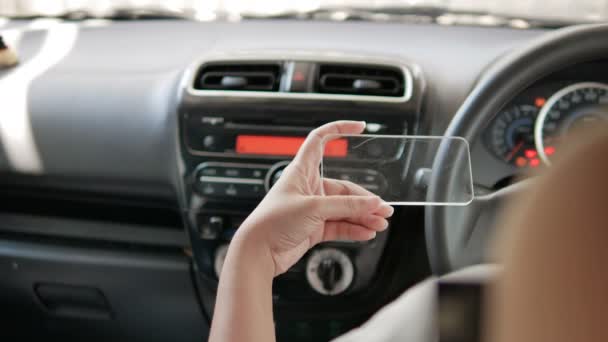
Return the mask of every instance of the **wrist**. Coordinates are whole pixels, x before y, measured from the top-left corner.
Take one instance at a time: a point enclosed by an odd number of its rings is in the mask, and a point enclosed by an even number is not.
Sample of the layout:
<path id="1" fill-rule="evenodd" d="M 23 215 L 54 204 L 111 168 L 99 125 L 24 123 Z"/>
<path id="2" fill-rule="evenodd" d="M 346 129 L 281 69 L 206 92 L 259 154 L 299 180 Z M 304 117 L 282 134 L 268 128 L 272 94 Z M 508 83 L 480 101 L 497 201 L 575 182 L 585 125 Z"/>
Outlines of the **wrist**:
<path id="1" fill-rule="evenodd" d="M 258 274 L 264 278 L 273 279 L 275 274 L 275 265 L 271 250 L 266 242 L 259 235 L 252 231 L 243 227 L 237 232 L 231 242 L 226 260 L 228 260 L 244 272 L 252 271 L 252 273 Z"/>

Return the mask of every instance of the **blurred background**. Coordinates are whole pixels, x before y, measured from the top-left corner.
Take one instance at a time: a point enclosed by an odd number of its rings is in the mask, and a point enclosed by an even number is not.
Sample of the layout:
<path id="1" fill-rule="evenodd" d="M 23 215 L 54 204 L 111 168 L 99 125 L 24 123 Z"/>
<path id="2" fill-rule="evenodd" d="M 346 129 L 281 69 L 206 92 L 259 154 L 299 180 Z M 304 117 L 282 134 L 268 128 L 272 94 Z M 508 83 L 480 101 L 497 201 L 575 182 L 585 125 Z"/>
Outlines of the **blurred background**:
<path id="1" fill-rule="evenodd" d="M 526 20 L 547 20 L 559 22 L 590 22 L 605 21 L 608 14 L 608 0 L 602 0 L 293 0 L 289 1 L 279 0 L 254 1 L 250 0 L 175 0 L 171 1 L 149 0 L 0 0 L 0 16 L 11 17 L 65 16 L 69 18 L 81 16 L 90 17 L 115 17 L 115 11 L 125 10 L 156 11 L 164 14 L 173 13 L 177 16 L 185 16 L 192 19 L 205 21 L 216 20 L 239 20 L 243 18 L 261 16 L 275 16 L 301 14 L 304 19 L 313 18 L 305 14 L 324 12 L 329 15 L 328 19 L 345 20 L 355 15 L 357 10 L 374 10 L 378 15 L 377 19 L 382 19 L 382 15 L 398 14 L 403 15 L 437 14 L 444 15 L 448 13 L 464 15 L 473 14 L 478 18 L 480 14 L 484 15 L 481 24 L 492 25 L 501 17 Z M 449 17 L 441 17 L 440 23 L 449 24 L 453 21 L 463 21 L 462 17 L 454 19 Z"/>

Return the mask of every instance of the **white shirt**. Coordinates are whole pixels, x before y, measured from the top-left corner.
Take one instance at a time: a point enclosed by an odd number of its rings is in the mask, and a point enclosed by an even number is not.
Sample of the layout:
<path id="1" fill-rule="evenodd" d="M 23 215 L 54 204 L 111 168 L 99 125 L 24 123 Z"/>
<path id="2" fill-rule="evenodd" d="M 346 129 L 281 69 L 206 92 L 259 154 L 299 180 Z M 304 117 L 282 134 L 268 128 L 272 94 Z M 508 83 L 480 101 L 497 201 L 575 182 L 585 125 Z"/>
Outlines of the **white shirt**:
<path id="1" fill-rule="evenodd" d="M 361 326 L 337 338 L 332 342 L 366 342 L 370 341 L 385 342 L 391 341 L 408 342 L 434 342 L 439 341 L 437 327 L 437 293 L 436 286 L 439 279 L 443 279 L 458 282 L 484 282 L 493 277 L 498 271 L 499 267 L 495 265 L 476 265 L 451 273 L 440 278 L 434 277 L 429 278 L 409 289 L 398 298 L 381 309 L 369 320 Z"/>

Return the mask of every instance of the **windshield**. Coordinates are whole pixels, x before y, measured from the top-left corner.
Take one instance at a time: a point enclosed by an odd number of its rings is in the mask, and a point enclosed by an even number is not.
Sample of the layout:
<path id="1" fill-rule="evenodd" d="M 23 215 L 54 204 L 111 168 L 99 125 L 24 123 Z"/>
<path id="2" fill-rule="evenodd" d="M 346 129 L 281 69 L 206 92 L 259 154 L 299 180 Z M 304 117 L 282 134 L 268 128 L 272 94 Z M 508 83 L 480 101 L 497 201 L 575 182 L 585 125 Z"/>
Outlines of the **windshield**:
<path id="1" fill-rule="evenodd" d="M 119 19 L 164 18 L 182 18 L 205 21 L 218 20 L 236 20 L 268 17 L 285 18 L 337 20 L 380 20 L 423 21 L 447 24 L 507 25 L 523 28 L 534 26 L 561 26 L 575 23 L 598 22 L 606 21 L 608 14 L 608 0 L 293 0 L 289 1 L 279 0 L 254 1 L 250 0 L 68 0 L 59 1 L 38 0 L 0 0 L 0 16 L 9 18 L 62 17 L 69 19 L 100 18 Z"/>

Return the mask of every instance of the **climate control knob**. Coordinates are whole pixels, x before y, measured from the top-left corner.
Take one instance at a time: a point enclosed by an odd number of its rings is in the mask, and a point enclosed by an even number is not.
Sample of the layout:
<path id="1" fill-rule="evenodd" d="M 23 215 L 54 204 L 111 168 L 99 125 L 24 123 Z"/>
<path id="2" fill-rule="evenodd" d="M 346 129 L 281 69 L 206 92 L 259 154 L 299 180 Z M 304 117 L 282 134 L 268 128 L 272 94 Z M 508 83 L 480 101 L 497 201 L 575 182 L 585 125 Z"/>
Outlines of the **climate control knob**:
<path id="1" fill-rule="evenodd" d="M 288 165 L 291 161 L 282 161 L 273 165 L 269 170 L 266 175 L 265 181 L 264 183 L 266 191 L 269 191 L 272 186 L 278 181 L 282 174 L 284 170 Z"/>
<path id="2" fill-rule="evenodd" d="M 343 251 L 333 248 L 323 248 L 312 252 L 307 262 L 306 269 L 306 276 L 309 283 L 312 288 L 319 293 L 325 295 L 337 295 L 347 290 L 350 286 L 353 280 L 354 274 L 354 267 L 352 262 L 348 256 Z"/>

